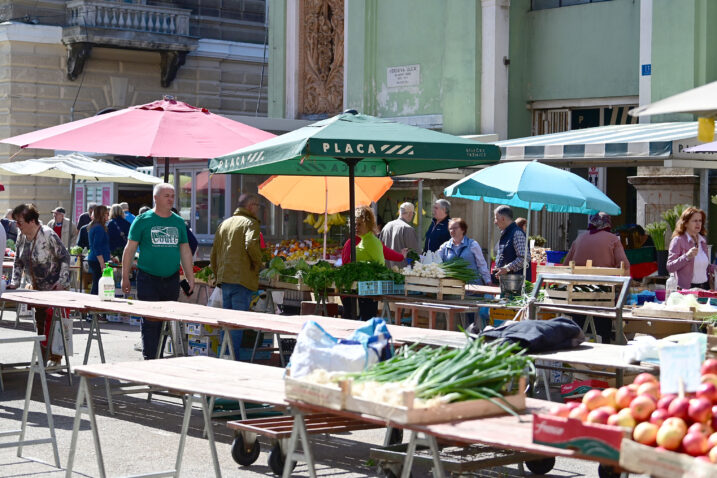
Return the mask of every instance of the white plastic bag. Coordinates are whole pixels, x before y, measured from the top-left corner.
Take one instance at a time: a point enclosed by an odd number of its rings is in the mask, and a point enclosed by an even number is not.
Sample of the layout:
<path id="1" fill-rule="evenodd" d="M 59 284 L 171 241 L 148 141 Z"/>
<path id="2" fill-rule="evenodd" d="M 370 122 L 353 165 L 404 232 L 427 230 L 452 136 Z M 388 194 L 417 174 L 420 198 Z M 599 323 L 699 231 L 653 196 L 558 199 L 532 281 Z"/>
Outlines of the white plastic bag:
<path id="1" fill-rule="evenodd" d="M 389 358 L 392 354 L 390 344 L 391 337 L 382 319 L 374 318 L 361 328 L 354 332 L 350 338 L 345 340 L 338 340 L 325 331 L 320 325 L 313 321 L 307 321 L 297 337 L 297 341 L 290 360 L 291 378 L 299 378 L 309 374 L 314 370 L 321 369 L 331 372 L 356 372 L 361 371 L 376 363 L 382 358 Z"/>
<path id="2" fill-rule="evenodd" d="M 220 287 L 215 287 L 207 302 L 207 306 L 212 307 L 219 308 L 223 307 L 222 295 L 222 291 Z"/>
<path id="3" fill-rule="evenodd" d="M 60 312 L 61 320 L 54 322 L 53 337 L 52 342 L 51 353 L 58 355 L 65 355 L 65 352 L 60 327 L 62 327 L 64 331 L 64 335 L 68 346 L 67 355 L 70 356 L 73 354 L 73 325 L 67 309 L 62 308 L 57 310 Z"/>

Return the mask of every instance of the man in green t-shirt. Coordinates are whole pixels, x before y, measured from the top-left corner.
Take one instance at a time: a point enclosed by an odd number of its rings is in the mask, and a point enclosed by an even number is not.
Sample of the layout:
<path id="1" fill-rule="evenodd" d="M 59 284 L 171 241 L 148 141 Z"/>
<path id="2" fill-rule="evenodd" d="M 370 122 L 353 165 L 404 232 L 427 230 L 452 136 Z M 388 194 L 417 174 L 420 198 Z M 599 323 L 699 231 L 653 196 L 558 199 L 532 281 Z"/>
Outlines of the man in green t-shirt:
<path id="1" fill-rule="evenodd" d="M 135 218 L 129 230 L 128 241 L 123 253 L 122 262 L 122 289 L 125 294 L 129 293 L 131 287 L 129 278 L 133 260 L 138 247 L 140 251 L 138 262 L 137 285 L 137 299 L 149 301 L 176 301 L 179 296 L 179 273 L 180 261 L 189 285 L 189 293 L 193 291 L 194 281 L 192 256 L 187 237 L 186 226 L 182 218 L 171 211 L 175 197 L 174 187 L 168 183 L 156 184 L 153 192 L 155 207 Z M 141 327 L 143 350 L 143 356 L 147 360 L 156 358 L 162 322 L 143 317 Z"/>

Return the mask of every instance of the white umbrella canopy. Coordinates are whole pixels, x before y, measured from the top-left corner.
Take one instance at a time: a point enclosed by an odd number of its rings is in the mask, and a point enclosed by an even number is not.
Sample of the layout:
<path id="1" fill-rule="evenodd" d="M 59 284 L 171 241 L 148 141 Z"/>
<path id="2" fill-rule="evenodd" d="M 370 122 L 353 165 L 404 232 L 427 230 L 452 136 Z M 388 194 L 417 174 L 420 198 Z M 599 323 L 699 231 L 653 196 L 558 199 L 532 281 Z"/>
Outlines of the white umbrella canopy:
<path id="1" fill-rule="evenodd" d="M 156 184 L 163 181 L 159 178 L 124 167 L 108 163 L 77 153 L 66 154 L 52 157 L 33 159 L 0 164 L 0 174 L 11 175 L 34 176 L 67 179 L 134 184 Z"/>
<path id="2" fill-rule="evenodd" d="M 714 117 L 717 113 L 717 81 L 699 87 L 682 92 L 647 105 L 642 106 L 630 110 L 629 114 L 633 116 L 645 116 L 662 114 L 681 113 L 688 113 L 695 114 L 702 117 Z"/>
<path id="3" fill-rule="evenodd" d="M 0 174 L 46 177 L 50 178 L 67 179 L 71 180 L 71 188 L 70 205 L 73 201 L 75 192 L 75 180 L 81 180 L 103 182 L 112 182 L 130 184 L 157 184 L 163 181 L 159 178 L 124 167 L 108 163 L 77 153 L 51 157 L 25 160 L 0 164 Z M 74 220 L 74 208 L 70 208 L 72 212 L 71 220 Z"/>

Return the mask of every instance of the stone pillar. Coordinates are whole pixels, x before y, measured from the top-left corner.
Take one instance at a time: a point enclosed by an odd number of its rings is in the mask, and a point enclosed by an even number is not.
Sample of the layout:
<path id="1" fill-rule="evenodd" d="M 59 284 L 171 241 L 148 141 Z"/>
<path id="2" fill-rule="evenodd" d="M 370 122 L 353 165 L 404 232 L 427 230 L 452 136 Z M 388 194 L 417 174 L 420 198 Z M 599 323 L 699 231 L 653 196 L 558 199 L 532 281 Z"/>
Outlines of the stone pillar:
<path id="1" fill-rule="evenodd" d="M 508 76 L 509 54 L 509 20 L 510 0 L 482 0 L 482 44 L 481 67 L 481 112 L 480 116 L 482 133 L 497 133 L 501 140 L 507 139 L 508 129 Z"/>
<path id="2" fill-rule="evenodd" d="M 628 177 L 628 182 L 636 188 L 637 196 L 636 203 L 636 220 L 638 224 L 643 225 L 662 220 L 660 213 L 678 204 L 694 204 L 699 180 L 698 176 L 692 174 L 672 175 L 644 175 Z M 673 231 L 667 231 L 669 235 Z"/>

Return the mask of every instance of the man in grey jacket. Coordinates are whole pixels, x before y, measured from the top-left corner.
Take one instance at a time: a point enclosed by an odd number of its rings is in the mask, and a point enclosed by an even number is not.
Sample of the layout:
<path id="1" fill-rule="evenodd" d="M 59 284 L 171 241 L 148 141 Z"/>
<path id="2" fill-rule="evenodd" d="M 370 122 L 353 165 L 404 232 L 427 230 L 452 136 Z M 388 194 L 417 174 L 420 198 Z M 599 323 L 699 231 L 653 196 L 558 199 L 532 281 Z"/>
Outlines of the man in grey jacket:
<path id="1" fill-rule="evenodd" d="M 406 255 L 406 249 L 411 249 L 415 251 L 419 251 L 417 234 L 411 223 L 413 219 L 415 210 L 414 205 L 409 202 L 403 202 L 399 208 L 399 218 L 391 221 L 386 224 L 379 235 L 380 240 L 389 248 Z M 385 261 L 388 267 L 396 266 L 403 267 L 407 264 L 405 260 L 401 262 Z"/>

